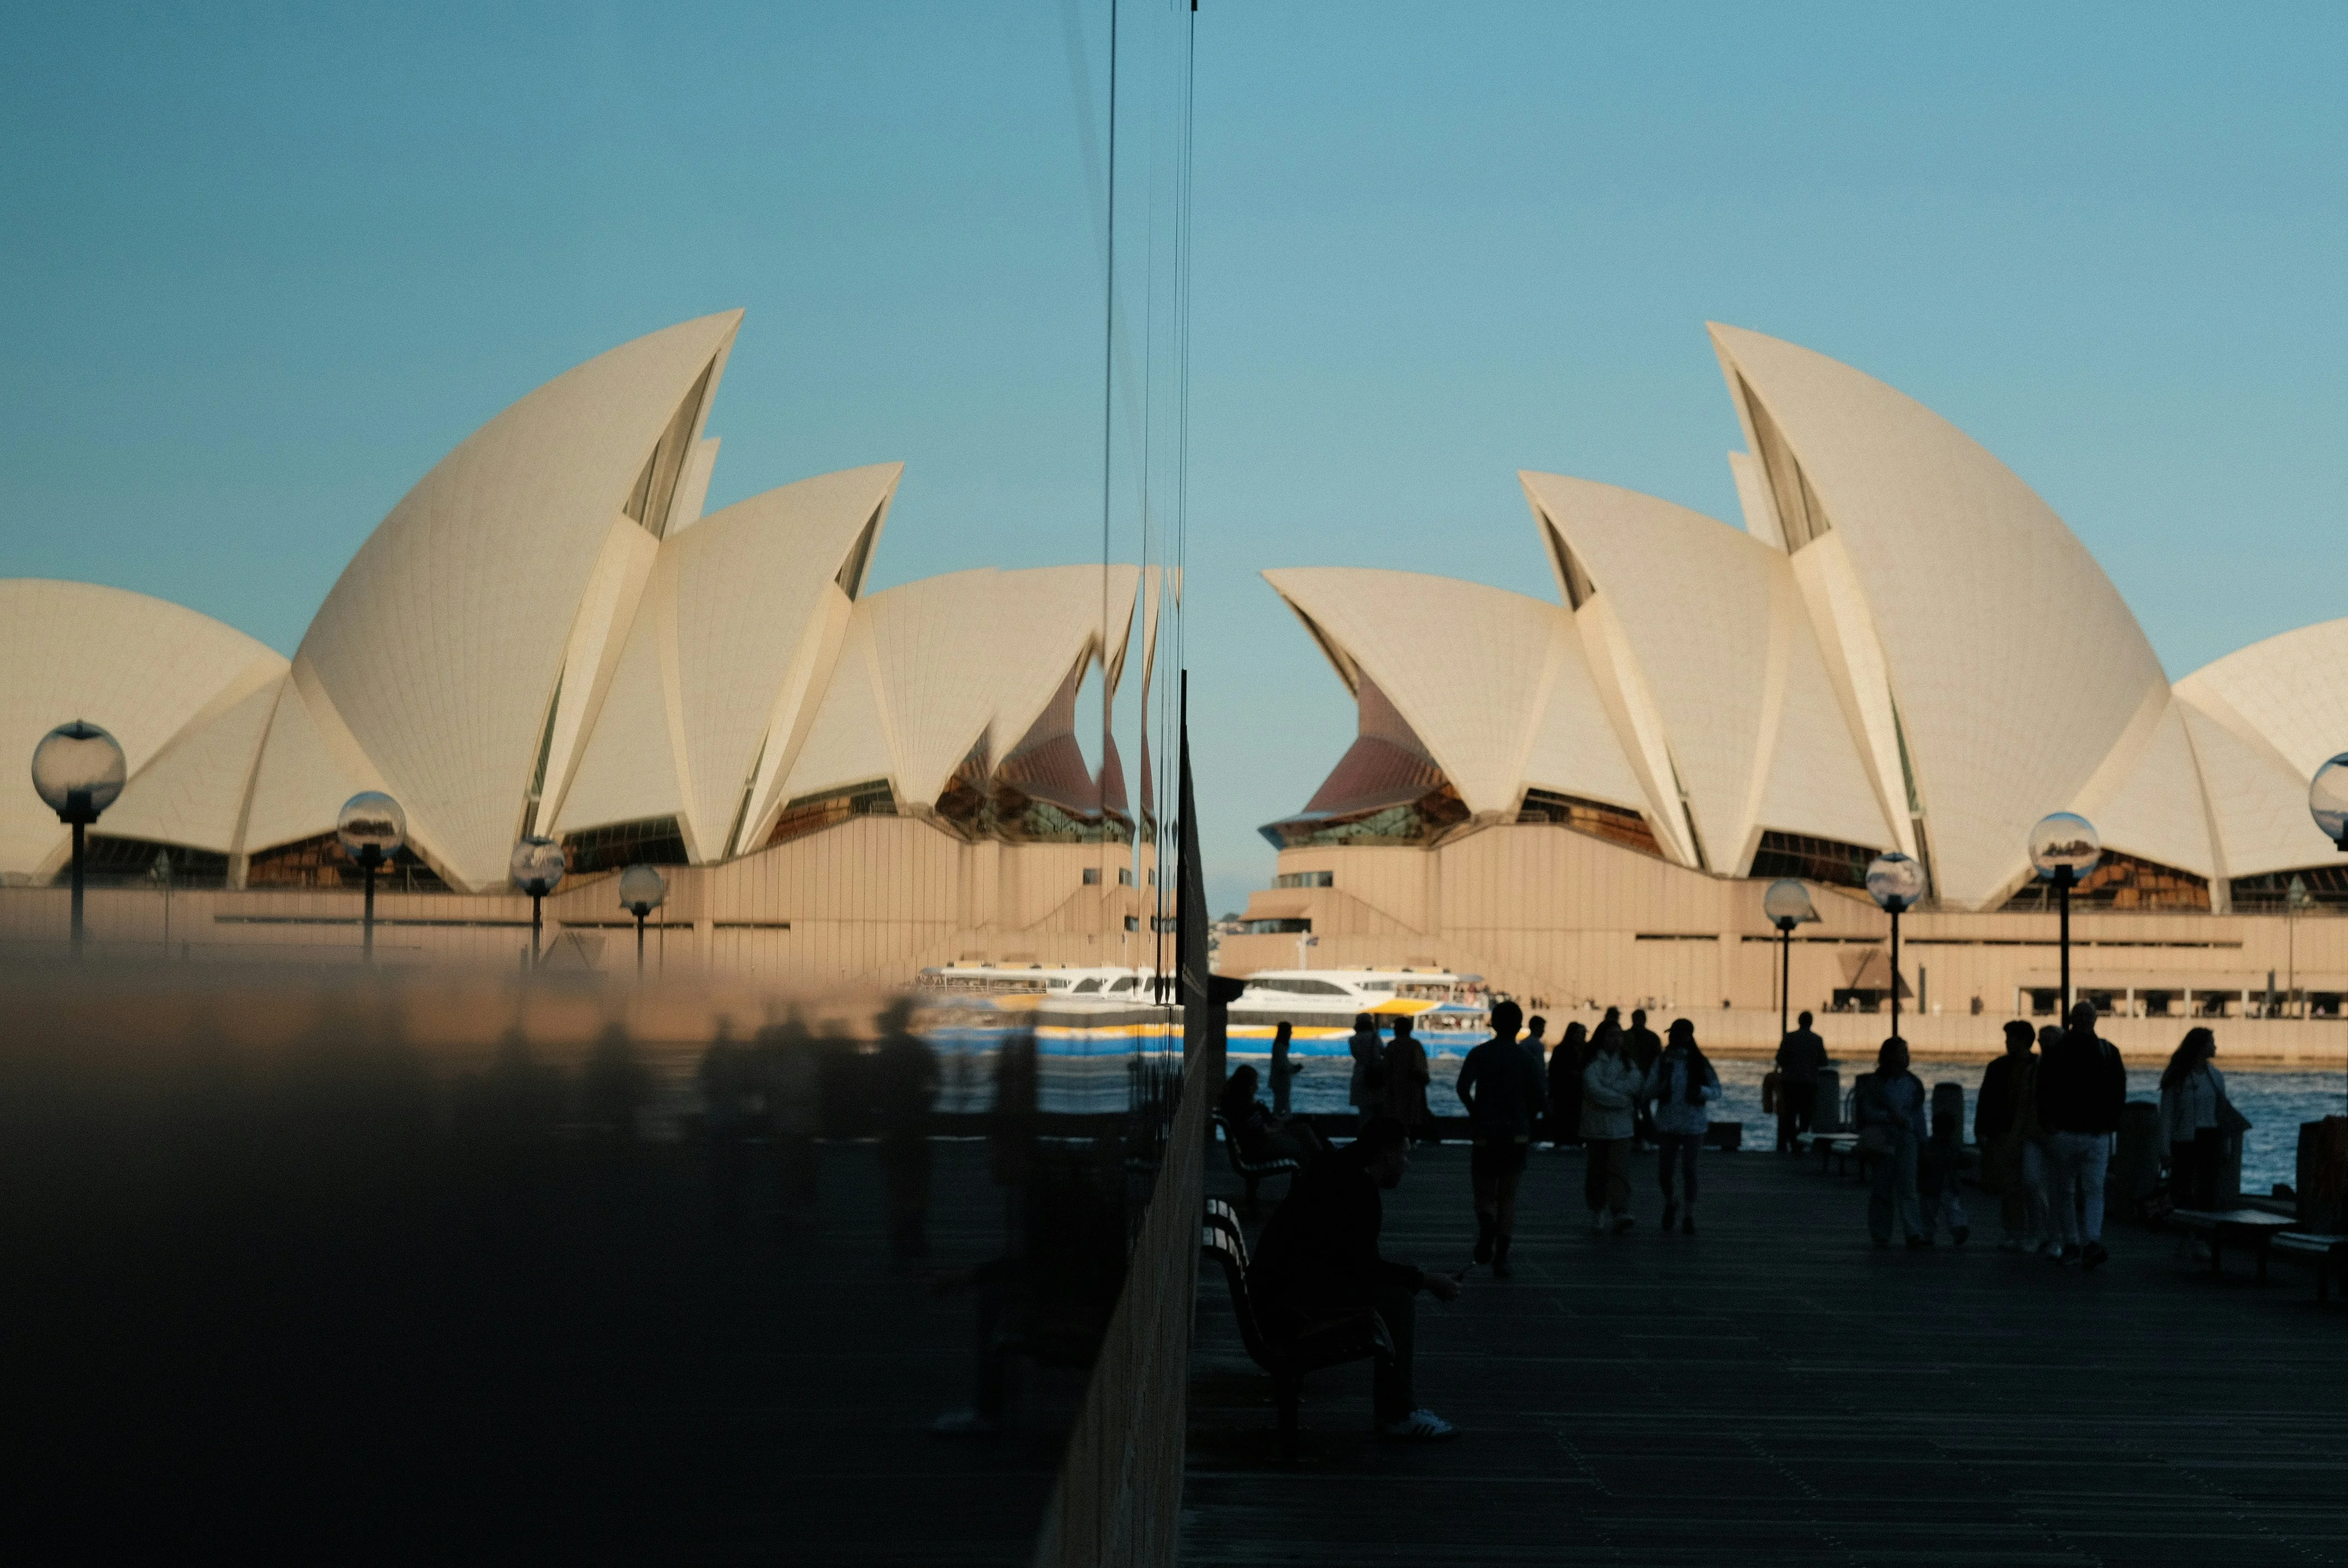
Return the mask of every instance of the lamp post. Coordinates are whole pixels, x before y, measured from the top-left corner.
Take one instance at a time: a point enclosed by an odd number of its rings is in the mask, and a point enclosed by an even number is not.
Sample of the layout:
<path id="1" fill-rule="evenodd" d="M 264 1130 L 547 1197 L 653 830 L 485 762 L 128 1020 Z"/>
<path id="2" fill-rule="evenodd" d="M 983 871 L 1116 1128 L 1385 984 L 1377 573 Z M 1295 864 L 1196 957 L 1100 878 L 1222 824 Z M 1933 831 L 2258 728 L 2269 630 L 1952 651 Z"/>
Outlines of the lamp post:
<path id="1" fill-rule="evenodd" d="M 2309 788 L 2309 810 L 2317 827 L 2333 840 L 2339 851 L 2348 855 L 2348 752 L 2332 756 L 2314 772 Z"/>
<path id="2" fill-rule="evenodd" d="M 1901 915 L 1923 896 L 1926 885 L 1922 866 L 1911 857 L 1896 851 L 1879 856 L 1868 868 L 1865 880 L 1868 892 L 1890 916 L 1890 961 L 1891 1037 L 1899 1038 L 1900 931 Z"/>
<path id="3" fill-rule="evenodd" d="M 514 885 L 532 897 L 532 918 L 531 968 L 540 963 L 542 899 L 559 885 L 564 876 L 565 866 L 561 846 L 551 838 L 532 835 L 520 840 L 510 859 L 510 871 Z"/>
<path id="4" fill-rule="evenodd" d="M 636 920 L 638 974 L 641 980 L 644 968 L 644 924 L 647 915 L 664 902 L 666 886 L 664 878 L 654 866 L 636 863 L 625 868 L 619 878 L 619 891 L 622 907 L 633 914 Z"/>
<path id="5" fill-rule="evenodd" d="M 364 876 L 363 953 L 366 963 L 373 964 L 376 880 L 379 869 L 391 863 L 405 841 L 405 813 L 396 801 L 384 793 L 368 791 L 352 796 L 340 810 L 335 834 L 344 850 L 361 866 Z"/>
<path id="6" fill-rule="evenodd" d="M 79 719 L 50 731 L 36 746 L 30 769 L 36 794 L 72 830 L 70 947 L 77 960 L 82 956 L 84 938 L 85 865 L 86 831 L 119 795 L 127 780 L 127 765 L 120 744 L 106 730 Z"/>
<path id="7" fill-rule="evenodd" d="M 1790 981 L 1790 938 L 1796 924 L 1818 919 L 1806 885 L 1797 878 L 1781 878 L 1773 882 L 1764 895 L 1764 911 L 1780 934 L 1781 959 L 1780 1010 L 1782 1041 L 1788 1031 Z"/>
<path id="8" fill-rule="evenodd" d="M 2074 813 L 2057 812 L 2042 818 L 2029 835 L 2029 855 L 2038 875 L 2051 879 L 2056 891 L 2059 914 L 2058 942 L 2060 956 L 2060 1014 L 2065 1028 L 2072 1003 L 2069 902 L 2072 888 L 2096 867 L 2102 849 L 2096 831 L 2086 819 Z"/>

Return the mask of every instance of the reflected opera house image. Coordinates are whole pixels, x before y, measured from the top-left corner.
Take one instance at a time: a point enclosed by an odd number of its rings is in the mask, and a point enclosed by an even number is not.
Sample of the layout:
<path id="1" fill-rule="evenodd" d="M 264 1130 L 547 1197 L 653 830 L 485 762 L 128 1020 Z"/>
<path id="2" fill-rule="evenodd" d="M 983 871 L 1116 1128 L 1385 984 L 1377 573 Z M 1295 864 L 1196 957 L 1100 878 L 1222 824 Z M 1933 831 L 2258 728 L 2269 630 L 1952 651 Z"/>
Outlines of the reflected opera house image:
<path id="1" fill-rule="evenodd" d="M 381 868 L 386 926 L 414 956 L 506 958 L 513 920 L 450 916 L 448 895 L 510 904 L 510 867 L 518 840 L 553 839 L 569 876 L 545 906 L 550 922 L 572 932 L 629 924 L 607 883 L 633 863 L 664 868 L 664 958 L 791 978 L 893 982 L 954 959 L 1130 965 L 1139 951 L 1103 951 L 1141 924 L 1155 846 L 1136 824 L 1113 736 L 1095 770 L 1075 738 L 1078 692 L 1090 671 L 1114 700 L 1131 645 L 1148 673 L 1169 571 L 1112 565 L 959 572 L 865 591 L 902 464 L 882 464 L 809 477 L 704 515 L 718 442 L 703 433 L 742 319 L 737 311 L 685 322 L 615 348 L 522 397 L 448 454 L 393 507 L 343 572 L 291 659 L 195 611 L 118 589 L 35 579 L 0 581 L 7 681 L 0 689 L 0 746 L 25 755 L 62 716 L 102 725 L 121 745 L 128 782 L 88 836 L 93 938 L 154 942 L 152 897 L 118 891 L 165 866 L 183 902 L 177 937 L 206 949 L 342 942 L 315 927 L 345 923 L 359 871 L 337 845 L 336 813 L 363 792 L 388 795 L 405 814 L 405 842 Z M 30 789 L 0 802 L 0 877 L 19 890 L 61 881 L 72 835 Z M 49 899 L 0 898 L 12 938 L 41 939 L 63 920 Z"/>

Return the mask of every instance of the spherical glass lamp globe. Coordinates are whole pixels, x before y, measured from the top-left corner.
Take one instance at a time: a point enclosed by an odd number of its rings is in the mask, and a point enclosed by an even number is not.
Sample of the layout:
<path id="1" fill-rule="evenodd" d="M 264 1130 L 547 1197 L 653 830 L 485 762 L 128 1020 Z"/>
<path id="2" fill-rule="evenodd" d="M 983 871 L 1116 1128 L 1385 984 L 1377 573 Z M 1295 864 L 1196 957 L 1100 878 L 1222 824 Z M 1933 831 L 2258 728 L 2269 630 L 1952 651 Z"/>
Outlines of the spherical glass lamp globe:
<path id="1" fill-rule="evenodd" d="M 666 883 L 660 872 L 649 865 L 636 864 L 624 868 L 619 881 L 620 901 L 623 907 L 640 919 L 664 902 Z"/>
<path id="2" fill-rule="evenodd" d="M 2348 752 L 2330 757 L 2313 774 L 2309 790 L 2309 808 L 2317 826 L 2343 849 L 2348 852 Z"/>
<path id="3" fill-rule="evenodd" d="M 128 777 L 124 752 L 110 733 L 98 726 L 77 720 L 51 730 L 36 746 L 32 761 L 32 781 L 40 798 L 65 822 L 92 823 L 119 796 Z"/>
<path id="4" fill-rule="evenodd" d="M 552 839 L 533 835 L 518 841 L 510 861 L 510 869 L 513 884 L 522 891 L 534 897 L 542 897 L 551 892 L 561 880 L 566 869 L 561 846 Z"/>
<path id="5" fill-rule="evenodd" d="M 2063 866 L 2070 866 L 2075 880 L 2083 878 L 2096 866 L 2101 855 L 2100 840 L 2094 826 L 2082 815 L 2060 811 L 2042 818 L 2031 830 L 2029 844 L 2030 859 L 2041 876 L 2054 877 Z"/>
<path id="6" fill-rule="evenodd" d="M 1925 894 L 1925 876 L 1921 864 L 1905 854 L 1892 851 L 1879 857 L 1869 866 L 1865 880 L 1867 890 L 1878 904 L 1888 910 L 1904 910 L 1912 906 Z"/>
<path id="7" fill-rule="evenodd" d="M 1764 895 L 1764 910 L 1766 917 L 1781 929 L 1787 929 L 1795 924 L 1817 919 L 1807 886 L 1797 878 L 1781 878 L 1773 882 Z"/>
<path id="8" fill-rule="evenodd" d="M 354 795 L 341 807 L 335 832 L 343 849 L 358 864 L 380 866 L 389 863 L 405 843 L 405 813 L 396 801 L 384 793 L 369 791 Z"/>

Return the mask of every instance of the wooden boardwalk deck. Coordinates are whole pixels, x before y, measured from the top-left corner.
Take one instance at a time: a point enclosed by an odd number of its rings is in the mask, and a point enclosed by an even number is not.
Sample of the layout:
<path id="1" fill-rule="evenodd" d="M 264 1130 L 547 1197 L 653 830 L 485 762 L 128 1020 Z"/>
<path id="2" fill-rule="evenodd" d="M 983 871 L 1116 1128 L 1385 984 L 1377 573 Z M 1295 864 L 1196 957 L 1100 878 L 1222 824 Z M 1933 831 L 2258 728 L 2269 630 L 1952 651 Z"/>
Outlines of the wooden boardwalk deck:
<path id="1" fill-rule="evenodd" d="M 1972 1193 L 1974 1245 L 1913 1254 L 1868 1245 L 1864 1190 L 1805 1163 L 1763 1153 L 1704 1156 L 1701 1235 L 1659 1235 L 1651 1161 L 1639 1163 L 1639 1226 L 1623 1237 L 1592 1235 L 1581 1203 L 1581 1158 L 1535 1152 L 1523 1190 L 1514 1281 L 1477 1270 L 1457 1305 L 1420 1303 L 1418 1393 L 1465 1434 L 1443 1447 L 1382 1442 L 1370 1433 L 1367 1368 L 1336 1368 L 1308 1380 L 1303 1462 L 1278 1464 L 1265 1381 L 1244 1358 L 1218 1275 L 1202 1274 L 1185 1517 L 1186 1562 L 1207 1565 L 1431 1563 L 2158 1563 L 2348 1560 L 2348 1314 L 2317 1307 L 2304 1272 L 2282 1267 L 2263 1289 L 2240 1271 L 2216 1281 L 2176 1263 L 2174 1239 L 2114 1225 L 2111 1265 L 2092 1276 L 1997 1250 L 1994 1201 Z M 1448 1270 L 1465 1265 L 1474 1229 L 1464 1148 L 1425 1151 L 1387 1205 L 1387 1255 Z"/>

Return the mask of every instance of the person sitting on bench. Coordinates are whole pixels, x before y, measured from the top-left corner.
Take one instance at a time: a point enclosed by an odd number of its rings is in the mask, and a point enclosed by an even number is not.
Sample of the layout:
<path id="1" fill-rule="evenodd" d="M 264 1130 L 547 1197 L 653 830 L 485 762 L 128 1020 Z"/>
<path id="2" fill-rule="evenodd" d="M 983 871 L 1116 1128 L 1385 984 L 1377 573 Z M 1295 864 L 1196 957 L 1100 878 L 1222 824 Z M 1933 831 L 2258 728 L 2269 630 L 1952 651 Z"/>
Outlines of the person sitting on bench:
<path id="1" fill-rule="evenodd" d="M 1307 1121 L 1273 1114 L 1256 1097 L 1259 1078 L 1254 1066 L 1242 1064 L 1227 1080 L 1220 1108 L 1231 1136 L 1238 1142 L 1241 1153 L 1248 1162 L 1260 1163 L 1279 1158 L 1307 1162 L 1326 1152 L 1330 1147 Z"/>
<path id="2" fill-rule="evenodd" d="M 1265 1227 L 1248 1274 L 1249 1290 L 1268 1336 L 1288 1338 L 1330 1320 L 1374 1310 L 1384 1323 L 1395 1354 L 1378 1363 L 1374 1398 L 1379 1430 L 1387 1437 L 1437 1441 L 1455 1436 L 1457 1429 L 1416 1403 L 1413 1382 L 1416 1293 L 1424 1290 L 1445 1301 L 1458 1296 L 1459 1283 L 1379 1255 L 1383 1193 L 1397 1187 L 1411 1161 L 1407 1130 L 1395 1118 L 1370 1118 L 1352 1143 L 1319 1156 L 1294 1178 L 1289 1195 Z"/>

